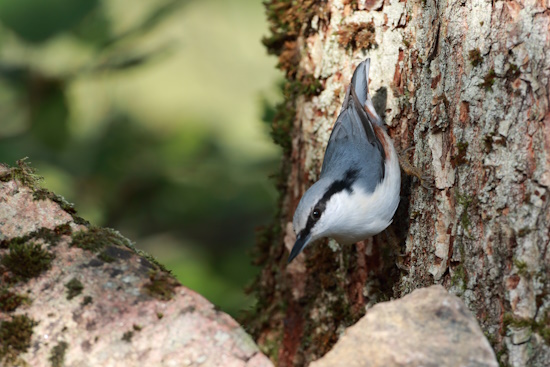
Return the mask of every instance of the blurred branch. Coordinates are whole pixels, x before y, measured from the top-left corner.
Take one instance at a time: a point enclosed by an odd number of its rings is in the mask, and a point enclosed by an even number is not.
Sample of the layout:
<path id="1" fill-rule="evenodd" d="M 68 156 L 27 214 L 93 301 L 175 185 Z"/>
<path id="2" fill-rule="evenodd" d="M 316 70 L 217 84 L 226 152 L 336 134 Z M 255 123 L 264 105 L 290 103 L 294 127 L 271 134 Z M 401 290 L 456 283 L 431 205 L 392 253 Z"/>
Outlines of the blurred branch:
<path id="1" fill-rule="evenodd" d="M 90 42 L 91 38 L 99 38 L 95 54 L 87 64 L 75 70 L 68 70 L 62 75 L 55 77 L 65 81 L 69 81 L 83 74 L 87 75 L 97 72 L 126 70 L 169 56 L 175 47 L 172 43 L 163 45 L 151 51 L 138 51 L 134 49 L 122 47 L 124 43 L 151 32 L 169 16 L 179 9 L 182 5 L 187 4 L 191 0 L 171 0 L 152 11 L 144 20 L 121 34 L 113 35 L 108 29 L 109 22 L 101 8 L 89 9 L 86 19 L 81 19 L 80 27 L 74 29 L 74 22 L 67 26 L 64 31 L 71 32 L 81 40 Z M 24 39 L 28 40 L 25 32 L 19 30 L 25 28 L 20 25 L 14 28 L 12 26 L 15 21 L 10 18 L 13 12 L 15 20 L 25 19 L 25 15 L 36 17 L 38 13 L 30 7 L 33 1 L 27 0 L 24 6 L 10 8 L 6 6 L 0 6 L 0 19 L 5 27 L 10 28 Z M 13 86 L 24 84 L 29 78 L 29 73 L 41 74 L 41 71 L 31 70 L 29 66 L 22 63 L 8 64 L 0 61 L 0 78 L 8 82 Z M 34 35 L 30 37 L 41 42 L 63 31 L 58 27 L 54 31 L 48 28 L 42 29 L 44 33 L 42 36 Z M 90 28 L 83 31 L 83 27 L 93 28 L 90 36 Z M 50 78 L 45 74 L 43 78 Z M 28 20 L 25 24 L 31 24 Z"/>
<path id="2" fill-rule="evenodd" d="M 118 35 L 114 36 L 107 40 L 99 47 L 99 51 L 102 52 L 110 48 L 115 47 L 131 38 L 141 36 L 151 31 L 167 17 L 181 6 L 188 3 L 191 0 L 172 0 L 167 3 L 162 5 L 156 9 L 146 18 L 139 24 L 136 25 L 130 29 Z"/>
<path id="3" fill-rule="evenodd" d="M 140 53 L 141 54 L 135 53 L 134 54 L 128 53 L 124 55 L 117 55 L 107 58 L 101 62 L 90 65 L 80 70 L 77 74 L 88 74 L 96 72 L 113 71 L 118 71 L 140 66 L 155 61 L 166 58 L 174 52 L 175 48 L 175 44 L 171 43 L 170 44 L 164 45 L 152 51 Z"/>

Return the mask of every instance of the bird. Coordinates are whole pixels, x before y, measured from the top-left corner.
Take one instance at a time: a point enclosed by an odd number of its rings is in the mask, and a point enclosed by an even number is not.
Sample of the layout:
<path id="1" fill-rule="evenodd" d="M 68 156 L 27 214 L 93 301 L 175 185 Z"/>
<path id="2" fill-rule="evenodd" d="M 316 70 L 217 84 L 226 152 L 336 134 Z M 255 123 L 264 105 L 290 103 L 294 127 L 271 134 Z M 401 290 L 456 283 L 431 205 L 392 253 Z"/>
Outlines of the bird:
<path id="1" fill-rule="evenodd" d="M 370 58 L 367 58 L 356 67 L 346 93 L 341 110 L 335 123 L 326 148 L 319 178 L 303 195 L 296 209 L 293 219 L 293 227 L 297 238 L 288 258 L 288 264 L 299 255 L 307 245 L 321 238 L 332 238 L 342 245 L 352 244 L 380 233 L 391 224 L 400 199 L 401 176 L 399 158 L 392 141 L 387 133 L 382 119 L 375 109 L 368 89 Z"/>

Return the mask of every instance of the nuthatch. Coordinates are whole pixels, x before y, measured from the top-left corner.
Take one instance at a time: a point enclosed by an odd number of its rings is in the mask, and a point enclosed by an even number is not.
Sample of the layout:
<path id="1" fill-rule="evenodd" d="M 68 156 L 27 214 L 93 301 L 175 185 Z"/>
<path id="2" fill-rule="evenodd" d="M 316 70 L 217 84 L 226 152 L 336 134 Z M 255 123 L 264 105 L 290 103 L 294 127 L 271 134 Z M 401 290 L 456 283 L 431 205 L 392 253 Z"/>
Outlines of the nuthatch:
<path id="1" fill-rule="evenodd" d="M 370 59 L 367 58 L 356 68 L 346 94 L 342 108 L 332 131 L 326 150 L 319 180 L 309 188 L 303 196 L 295 212 L 293 222 L 294 230 L 297 236 L 288 260 L 289 263 L 311 242 L 324 237 L 330 237 L 344 245 L 357 242 L 380 233 L 390 225 L 400 199 L 400 169 L 399 160 L 392 141 L 386 132 L 383 121 L 374 108 L 368 89 Z"/>

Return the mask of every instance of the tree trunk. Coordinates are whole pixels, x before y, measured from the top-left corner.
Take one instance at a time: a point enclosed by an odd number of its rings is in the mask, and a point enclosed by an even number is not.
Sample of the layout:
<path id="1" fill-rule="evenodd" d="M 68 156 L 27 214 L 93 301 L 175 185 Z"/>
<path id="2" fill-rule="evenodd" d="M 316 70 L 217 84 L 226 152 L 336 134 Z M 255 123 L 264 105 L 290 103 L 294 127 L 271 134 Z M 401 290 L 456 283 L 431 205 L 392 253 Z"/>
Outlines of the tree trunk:
<path id="1" fill-rule="evenodd" d="M 265 2 L 272 35 L 263 41 L 271 52 L 278 55 L 281 69 L 286 72 L 285 101 L 278 106 L 273 124 L 273 137 L 285 150 L 278 186 L 281 192 L 280 210 L 275 224 L 259 237 L 257 261 L 264 267 L 254 287 L 259 299 L 257 312 L 249 316 L 248 324 L 265 350 L 282 366 L 303 366 L 327 352 L 345 328 L 360 318 L 366 308 L 382 300 L 400 297 L 420 287 L 438 283 L 462 298 L 477 318 L 496 351 L 501 364 L 516 366 L 544 366 L 550 359 L 550 262 L 549 245 L 550 127 L 549 99 L 550 47 L 550 5 L 541 1 L 491 1 L 301 0 L 272 0 Z M 433 177 L 435 188 L 427 191 L 417 180 L 403 176 L 400 206 L 391 226 L 382 234 L 352 246 L 339 246 L 335 241 L 313 244 L 288 267 L 285 262 L 293 242 L 292 215 L 303 193 L 319 176 L 324 150 L 355 66 L 367 56 L 371 58 L 371 85 L 377 110 L 383 114 L 398 151 L 413 147 L 408 154 L 412 163 Z"/>

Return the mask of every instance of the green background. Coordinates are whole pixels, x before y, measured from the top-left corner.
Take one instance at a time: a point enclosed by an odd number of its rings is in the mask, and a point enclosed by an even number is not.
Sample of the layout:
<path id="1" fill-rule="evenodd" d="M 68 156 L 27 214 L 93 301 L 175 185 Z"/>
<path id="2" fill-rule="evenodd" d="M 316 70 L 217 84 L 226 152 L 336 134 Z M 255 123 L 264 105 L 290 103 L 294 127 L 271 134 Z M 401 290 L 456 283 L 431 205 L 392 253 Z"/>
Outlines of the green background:
<path id="1" fill-rule="evenodd" d="M 254 302 L 242 289 L 252 281 L 257 270 L 251 265 L 250 254 L 257 227 L 272 220 L 277 195 L 270 176 L 277 171 L 280 153 L 268 136 L 268 125 L 262 122 L 262 115 L 281 98 L 277 86 L 282 77 L 275 67 L 276 59 L 268 57 L 260 41 L 267 29 L 261 2 L 249 0 L 144 1 L 114 0 L 12 0 L 0 2 L 0 161 L 11 165 L 25 156 L 45 179 L 44 186 L 74 203 L 80 215 L 94 224 L 117 229 L 168 267 L 183 284 L 199 292 L 223 310 L 235 316 Z"/>

